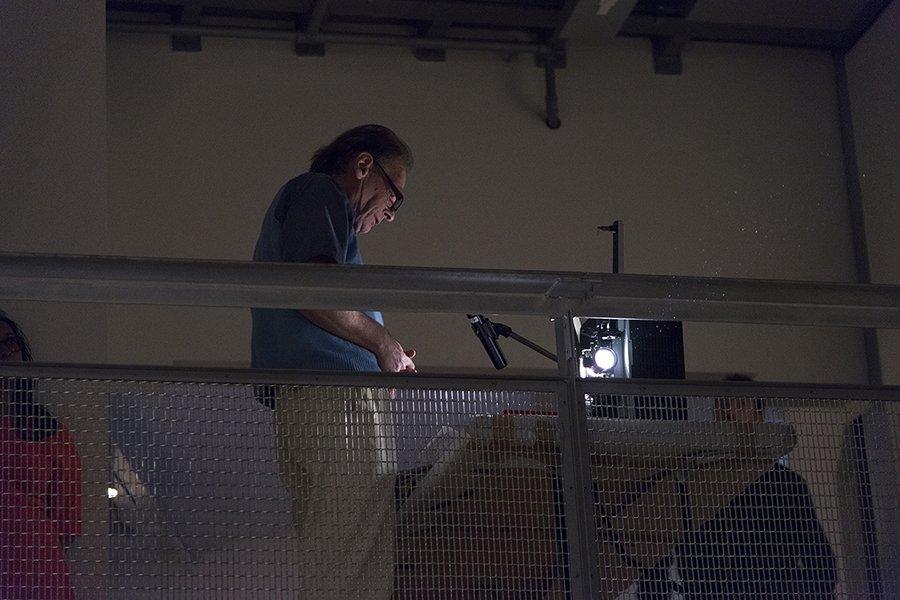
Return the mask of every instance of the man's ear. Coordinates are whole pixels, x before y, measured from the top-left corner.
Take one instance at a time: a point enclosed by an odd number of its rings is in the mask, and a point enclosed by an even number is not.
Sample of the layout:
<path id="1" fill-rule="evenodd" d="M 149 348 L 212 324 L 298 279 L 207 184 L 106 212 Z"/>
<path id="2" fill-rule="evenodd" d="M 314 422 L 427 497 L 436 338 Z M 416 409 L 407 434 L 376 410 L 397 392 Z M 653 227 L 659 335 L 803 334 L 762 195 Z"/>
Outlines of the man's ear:
<path id="1" fill-rule="evenodd" d="M 362 180 L 367 176 L 374 166 L 374 158 L 371 153 L 365 152 L 359 153 L 354 162 L 354 175 L 357 180 Z"/>

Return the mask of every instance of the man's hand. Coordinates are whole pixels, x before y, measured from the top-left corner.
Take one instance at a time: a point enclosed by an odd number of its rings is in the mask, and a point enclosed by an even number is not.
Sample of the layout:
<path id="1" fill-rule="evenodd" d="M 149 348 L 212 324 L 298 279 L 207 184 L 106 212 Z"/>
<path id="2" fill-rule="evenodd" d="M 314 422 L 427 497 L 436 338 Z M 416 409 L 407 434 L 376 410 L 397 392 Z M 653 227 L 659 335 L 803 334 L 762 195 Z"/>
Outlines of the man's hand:
<path id="1" fill-rule="evenodd" d="M 412 359 L 416 354 L 416 350 L 404 350 L 398 342 L 390 337 L 385 343 L 378 348 L 376 355 L 379 366 L 383 372 L 407 372 L 416 373 L 416 368 Z"/>
<path id="2" fill-rule="evenodd" d="M 412 359 L 416 354 L 415 350 L 404 350 L 384 327 L 364 313 L 358 311 L 300 310 L 301 314 L 317 326 L 332 334 L 369 350 L 376 356 L 381 372 L 408 372 L 415 373 L 416 369 Z"/>

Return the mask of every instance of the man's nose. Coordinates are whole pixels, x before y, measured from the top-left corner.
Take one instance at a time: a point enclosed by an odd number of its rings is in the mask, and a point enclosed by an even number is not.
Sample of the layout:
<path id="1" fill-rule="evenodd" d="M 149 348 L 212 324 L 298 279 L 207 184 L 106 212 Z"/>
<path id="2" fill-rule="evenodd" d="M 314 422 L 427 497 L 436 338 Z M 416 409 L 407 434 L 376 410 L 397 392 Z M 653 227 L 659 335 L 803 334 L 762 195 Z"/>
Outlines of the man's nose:
<path id="1" fill-rule="evenodd" d="M 393 211 L 389 209 L 391 208 L 386 208 L 384 212 L 385 218 L 387 221 L 391 222 L 393 221 L 395 217 Z"/>

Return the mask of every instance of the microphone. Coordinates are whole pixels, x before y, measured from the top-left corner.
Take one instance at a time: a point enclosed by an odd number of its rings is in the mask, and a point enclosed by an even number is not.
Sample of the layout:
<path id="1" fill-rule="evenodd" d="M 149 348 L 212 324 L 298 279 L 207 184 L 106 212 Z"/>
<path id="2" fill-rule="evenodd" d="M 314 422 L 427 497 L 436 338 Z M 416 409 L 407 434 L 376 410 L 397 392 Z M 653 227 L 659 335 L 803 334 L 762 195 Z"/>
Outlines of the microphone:
<path id="1" fill-rule="evenodd" d="M 498 342 L 498 336 L 491 322 L 481 314 L 468 314 L 467 316 L 475 334 L 481 342 L 493 365 L 498 370 L 506 367 L 508 363 Z"/>

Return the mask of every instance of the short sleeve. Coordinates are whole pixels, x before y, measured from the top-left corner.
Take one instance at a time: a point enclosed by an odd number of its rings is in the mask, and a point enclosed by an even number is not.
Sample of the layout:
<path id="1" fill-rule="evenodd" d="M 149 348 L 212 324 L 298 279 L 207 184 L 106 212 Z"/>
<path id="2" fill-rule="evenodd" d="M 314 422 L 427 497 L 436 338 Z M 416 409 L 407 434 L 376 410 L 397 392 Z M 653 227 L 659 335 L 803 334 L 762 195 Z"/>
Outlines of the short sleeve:
<path id="1" fill-rule="evenodd" d="M 346 197 L 331 178 L 322 174 L 309 174 L 306 178 L 285 189 L 284 208 L 282 227 L 282 260 L 289 262 L 308 262 L 317 257 L 323 257 L 337 264 L 345 263 L 351 238 L 353 221 L 351 209 Z"/>

